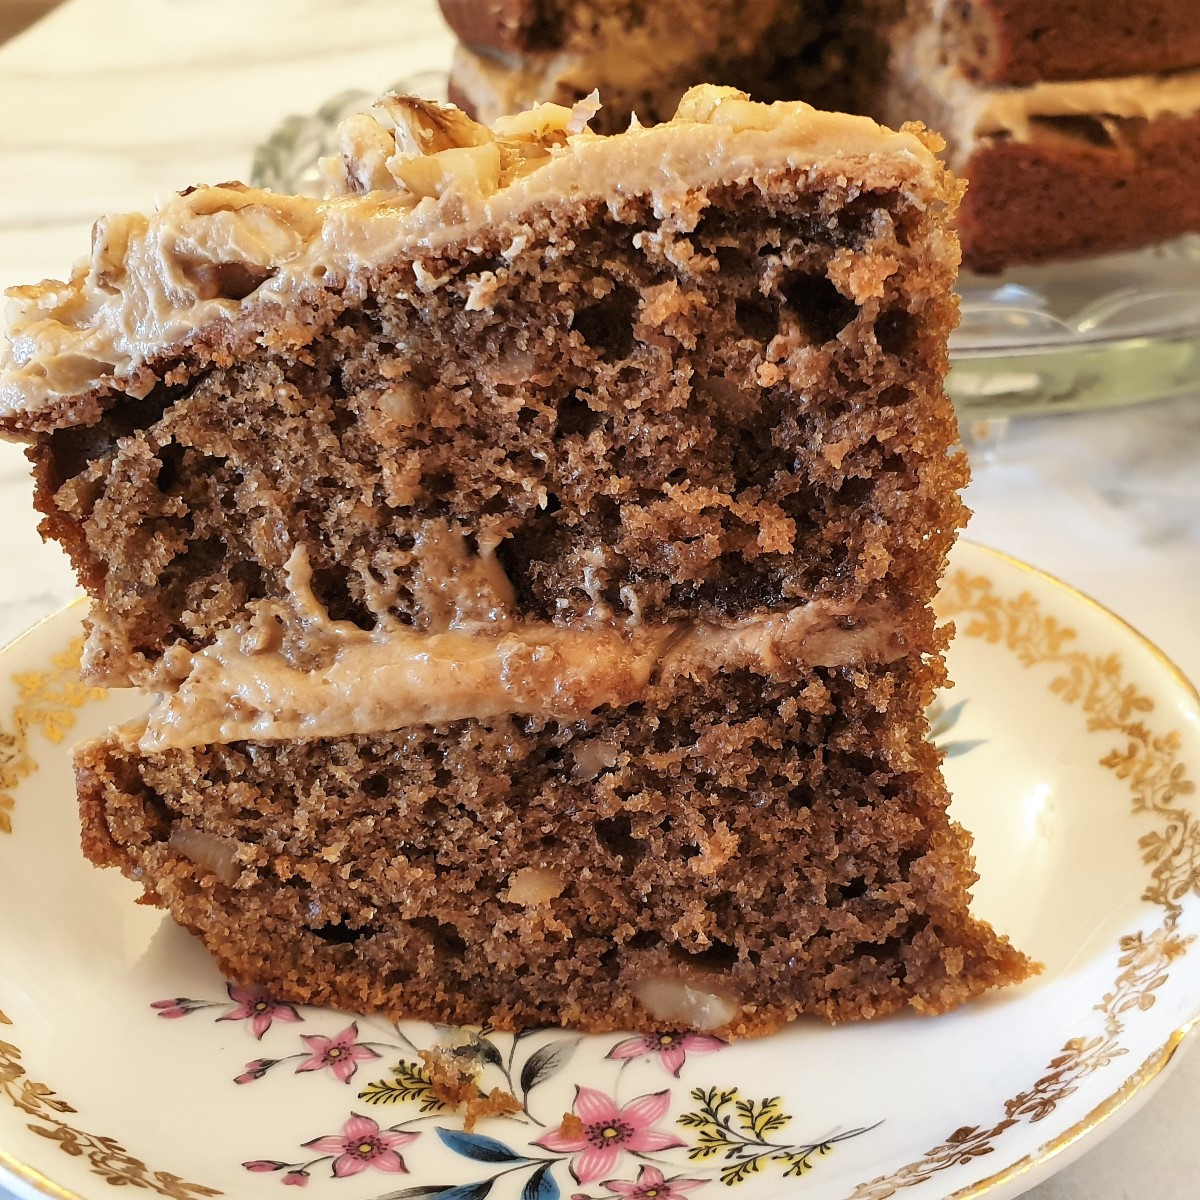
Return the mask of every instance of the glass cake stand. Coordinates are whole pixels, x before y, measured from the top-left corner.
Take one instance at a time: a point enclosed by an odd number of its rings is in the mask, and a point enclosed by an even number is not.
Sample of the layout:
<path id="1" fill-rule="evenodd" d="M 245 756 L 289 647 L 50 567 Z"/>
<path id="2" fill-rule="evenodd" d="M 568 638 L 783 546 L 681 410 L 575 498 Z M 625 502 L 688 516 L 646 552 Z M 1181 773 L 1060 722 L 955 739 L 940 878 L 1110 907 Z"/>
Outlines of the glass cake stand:
<path id="1" fill-rule="evenodd" d="M 1047 266 L 1016 268 L 995 276 L 962 275 L 962 323 L 951 339 L 952 368 L 948 385 L 968 439 L 976 445 L 994 440 L 1008 417 L 1041 413 L 1059 413 L 1134 404 L 1186 393 L 1200 388 L 1200 236 L 1189 236 L 1145 250 Z M 313 114 L 290 116 L 254 153 L 251 182 L 274 190 L 316 195 L 322 190 L 316 159 L 334 151 L 336 126 L 343 117 L 367 108 L 374 97 L 362 91 L 337 94 Z M 395 90 L 444 100 L 447 80 L 444 72 L 428 72 L 397 83 Z"/>

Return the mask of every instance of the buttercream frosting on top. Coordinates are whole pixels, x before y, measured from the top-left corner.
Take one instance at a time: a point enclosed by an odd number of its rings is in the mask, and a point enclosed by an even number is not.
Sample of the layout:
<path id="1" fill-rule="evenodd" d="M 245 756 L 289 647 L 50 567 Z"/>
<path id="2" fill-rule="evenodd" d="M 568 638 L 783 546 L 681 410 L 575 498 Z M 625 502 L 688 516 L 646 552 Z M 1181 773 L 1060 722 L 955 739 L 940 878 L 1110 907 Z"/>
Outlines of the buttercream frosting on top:
<path id="1" fill-rule="evenodd" d="M 516 231 L 526 213 L 565 202 L 649 195 L 666 212 L 690 190 L 754 177 L 765 171 L 800 168 L 831 178 L 856 177 L 873 162 L 900 185 L 934 195 L 942 174 L 933 152 L 918 130 L 891 131 L 864 117 L 823 112 L 803 103 L 758 104 L 736 90 L 705 85 L 687 92 L 670 122 L 609 136 L 594 135 L 585 125 L 594 100 L 570 108 L 547 104 L 484 128 L 451 106 L 391 96 L 341 128 L 339 153 L 326 167 L 331 193 L 322 199 L 283 195 L 234 183 L 193 189 L 169 198 L 155 214 L 106 217 L 95 226 L 91 253 L 65 282 L 49 281 L 8 291 L 9 346 L 0 360 L 0 435 L 19 436 L 79 420 L 71 401 L 103 389 L 143 396 L 190 344 L 217 331 L 270 329 L 282 313 L 297 319 L 306 293 L 369 286 L 369 273 L 407 254 L 429 253 L 492 226 Z M 439 281 L 418 275 L 421 287 L 435 288 Z"/>

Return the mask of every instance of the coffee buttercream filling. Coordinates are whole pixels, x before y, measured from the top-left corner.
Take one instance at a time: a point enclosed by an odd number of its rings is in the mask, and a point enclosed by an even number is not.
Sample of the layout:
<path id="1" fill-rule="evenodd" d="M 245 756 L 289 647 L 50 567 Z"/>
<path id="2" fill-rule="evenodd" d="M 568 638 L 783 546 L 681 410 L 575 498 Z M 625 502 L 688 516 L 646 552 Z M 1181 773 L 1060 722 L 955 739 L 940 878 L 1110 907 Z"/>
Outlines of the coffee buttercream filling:
<path id="1" fill-rule="evenodd" d="M 289 600 L 241 629 L 231 629 L 194 655 L 177 646 L 163 661 L 158 682 L 165 689 L 142 726 L 128 732 L 144 752 L 247 740 L 295 740 L 387 732 L 409 726 L 531 715 L 570 723 L 604 707 L 625 707 L 703 673 L 744 669 L 768 677 L 790 667 L 840 667 L 893 661 L 908 653 L 902 613 L 885 604 L 848 609 L 820 600 L 784 611 L 759 614 L 724 625 L 695 621 L 640 625 L 605 620 L 573 627 L 503 617 L 429 632 L 393 623 L 370 631 L 330 618 L 311 592 L 307 554 L 299 547 L 288 562 Z"/>
<path id="2" fill-rule="evenodd" d="M 970 80 L 954 63 L 947 61 L 935 28 L 930 26 L 904 43 L 896 52 L 893 68 L 902 77 L 915 82 L 916 89 L 938 99 L 945 108 L 937 126 L 947 140 L 952 155 L 970 150 L 979 141 L 1011 139 L 1031 143 L 1054 131 L 1056 122 L 1089 120 L 1110 131 L 1123 121 L 1154 121 L 1165 117 L 1186 118 L 1200 111 L 1200 68 L 1167 73 L 1069 80 L 1040 81 L 1030 85 L 987 85 Z"/>

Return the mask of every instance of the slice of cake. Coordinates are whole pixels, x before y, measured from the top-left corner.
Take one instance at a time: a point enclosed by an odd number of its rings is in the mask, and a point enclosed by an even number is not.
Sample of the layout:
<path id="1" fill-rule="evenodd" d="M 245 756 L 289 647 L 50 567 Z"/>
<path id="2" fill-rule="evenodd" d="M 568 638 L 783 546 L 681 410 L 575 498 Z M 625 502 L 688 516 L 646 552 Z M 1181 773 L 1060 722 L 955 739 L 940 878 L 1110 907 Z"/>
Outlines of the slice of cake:
<path id="1" fill-rule="evenodd" d="M 1093 43 L 1081 35 L 1074 56 L 1061 38 L 1051 37 L 1044 45 L 1021 32 L 1031 25 L 1030 4 L 1015 4 L 992 38 L 973 45 L 962 30 L 951 31 L 928 23 L 910 23 L 898 31 L 886 93 L 876 110 L 889 120 L 920 118 L 946 137 L 948 163 L 969 182 L 957 223 L 970 267 L 991 272 L 1014 263 L 1121 250 L 1200 230 L 1200 16 L 1189 2 L 1190 31 L 1168 52 L 1161 43 L 1136 39 L 1119 55 L 1090 19 L 1082 24 L 1095 35 Z M 1089 78 L 1086 70 L 1133 62 L 1144 74 Z M 1155 66 L 1182 48 L 1191 56 L 1191 69 L 1162 73 Z M 1049 79 L 1036 77 L 1038 71 L 1055 72 Z M 1073 27 L 1067 20 L 1058 27 L 1063 33 Z"/>
<path id="2" fill-rule="evenodd" d="M 595 106 L 545 107 L 482 128 L 454 109 L 394 96 L 345 126 L 332 197 L 321 202 L 228 185 L 187 190 L 152 215 L 105 219 L 72 281 L 18 289 L 0 400 L 3 431 L 28 441 L 46 533 L 65 544 L 92 599 L 86 678 L 159 693 L 147 720 L 80 748 L 77 761 L 85 853 L 121 869 L 209 947 L 226 973 L 284 998 L 449 1022 L 763 1033 L 804 1012 L 840 1021 L 910 1007 L 934 1013 L 1030 973 L 1031 963 L 969 912 L 970 839 L 953 821 L 923 712 L 945 671 L 931 600 L 964 510 L 957 493 L 967 473 L 943 387 L 958 249 L 950 224 L 959 190 L 921 133 L 707 87 L 688 93 L 672 122 L 605 138 L 585 129 Z"/>
<path id="3" fill-rule="evenodd" d="M 594 127 L 610 133 L 624 129 L 634 111 L 643 125 L 669 119 L 682 95 L 692 86 L 707 81 L 746 88 L 760 101 L 804 97 L 826 109 L 865 111 L 866 100 L 878 99 L 885 76 L 889 29 L 904 12 L 904 0 L 700 0 L 658 0 L 652 5 L 633 0 L 439 0 L 441 11 L 458 38 L 449 83 L 450 97 L 487 122 L 546 100 L 569 105 L 598 88 L 605 101 Z"/>
<path id="4" fill-rule="evenodd" d="M 946 136 L 949 164 L 970 183 L 958 223 L 965 265 L 978 270 L 1135 247 L 1200 229 L 1200 21 L 1195 0 L 1088 0 L 755 0 L 659 0 L 651 5 L 613 0 L 440 0 L 443 11 L 460 39 L 451 76 L 451 95 L 485 120 L 545 99 L 569 104 L 597 87 L 606 96 L 605 128 L 623 129 L 633 111 L 645 122 L 667 116 L 684 88 L 703 81 L 732 82 L 764 100 L 791 97 L 868 114 L 892 123 L 919 120 Z"/>

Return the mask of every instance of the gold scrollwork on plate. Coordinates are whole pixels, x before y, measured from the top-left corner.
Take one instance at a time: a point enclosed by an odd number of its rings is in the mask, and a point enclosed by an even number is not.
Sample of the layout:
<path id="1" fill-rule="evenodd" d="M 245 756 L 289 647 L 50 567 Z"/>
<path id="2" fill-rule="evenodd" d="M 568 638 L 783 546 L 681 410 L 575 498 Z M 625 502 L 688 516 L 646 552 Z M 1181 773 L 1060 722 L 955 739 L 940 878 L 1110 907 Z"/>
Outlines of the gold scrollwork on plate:
<path id="1" fill-rule="evenodd" d="M 171 1200 L 187 1200 L 222 1195 L 218 1190 L 188 1182 L 166 1171 L 152 1171 L 113 1138 L 80 1130 L 65 1119 L 78 1111 L 46 1085 L 28 1078 L 17 1046 L 0 1038 L 0 1091 L 14 1106 L 32 1118 L 26 1128 L 55 1143 L 68 1155 L 87 1158 L 91 1170 L 110 1184 L 150 1190 Z M 29 751 L 30 731 L 39 730 L 51 743 L 60 744 L 75 723 L 77 711 L 88 702 L 105 697 L 105 690 L 81 683 L 78 670 L 84 640 L 78 637 L 63 651 L 52 656 L 47 670 L 18 673 L 12 677 L 19 693 L 9 727 L 0 727 L 0 833 L 12 833 L 13 791 L 19 781 L 36 771 L 39 762 Z M 0 1025 L 11 1026 L 11 1019 L 0 1009 Z"/>
<path id="2" fill-rule="evenodd" d="M 900 1190 L 925 1182 L 936 1174 L 993 1152 L 997 1138 L 1025 1119 L 1032 1125 L 1045 1119 L 1091 1075 L 1129 1051 L 1120 1043 L 1127 1012 L 1148 1010 L 1168 978 L 1171 962 L 1185 952 L 1193 938 L 1175 932 L 1182 898 L 1200 892 L 1200 826 L 1191 810 L 1178 802 L 1196 790 L 1180 757 L 1181 740 L 1177 731 L 1154 731 L 1147 722 L 1155 703 L 1124 678 L 1125 670 L 1119 654 L 1091 655 L 1077 648 L 1078 632 L 1043 611 L 1036 597 L 1026 591 L 1015 597 L 1001 596 L 990 578 L 960 570 L 948 576 L 939 605 L 940 616 L 957 619 L 958 636 L 1004 645 L 1024 667 L 1055 667 L 1049 689 L 1065 703 L 1080 709 L 1090 732 L 1115 735 L 1116 743 L 1099 761 L 1128 786 L 1134 814 L 1153 816 L 1157 826 L 1138 839 L 1144 861 L 1154 868 L 1142 898 L 1163 910 L 1160 925 L 1121 938 L 1114 984 L 1093 1008 L 1100 1016 L 1096 1033 L 1071 1039 L 1047 1065 L 1046 1072 L 1030 1088 L 1005 1102 L 1004 1117 L 989 1126 L 962 1126 L 914 1163 L 860 1185 L 848 1200 L 886 1200 Z M 979 1195 L 998 1179 L 994 1177 L 954 1195 L 964 1198 Z M 1043 1158 L 1069 1139 L 1070 1130 L 1036 1156 Z M 1132 1075 L 1129 1088 L 1144 1083 L 1144 1071 Z M 1161 1067 L 1170 1056 L 1170 1052 L 1153 1056 Z"/>
<path id="3" fill-rule="evenodd" d="M 52 656 L 48 670 L 17 673 L 12 679 L 18 690 L 18 702 L 13 708 L 8 727 L 0 725 L 0 834 L 12 833 L 12 815 L 15 804 L 13 792 L 19 781 L 36 770 L 36 760 L 30 756 L 28 746 L 30 730 L 38 728 L 51 743 L 60 744 L 75 722 L 75 712 L 90 700 L 103 698 L 105 690 L 82 683 L 79 678 L 79 665 L 84 639 L 78 638 L 60 653 Z"/>
<path id="4" fill-rule="evenodd" d="M 32 1118 L 27 1127 L 33 1132 L 57 1143 L 64 1152 L 75 1157 L 86 1156 L 93 1171 L 111 1185 L 126 1185 L 151 1190 L 171 1200 L 194 1200 L 198 1197 L 221 1195 L 217 1190 L 184 1181 L 181 1177 L 162 1171 L 150 1171 L 144 1163 L 130 1154 L 113 1138 L 81 1131 L 64 1119 L 77 1111 L 47 1086 L 29 1079 L 21 1062 L 21 1051 L 15 1046 L 0 1038 L 0 1090 L 20 1110 Z M 0 1024 L 11 1025 L 9 1018 L 0 1010 Z"/>

